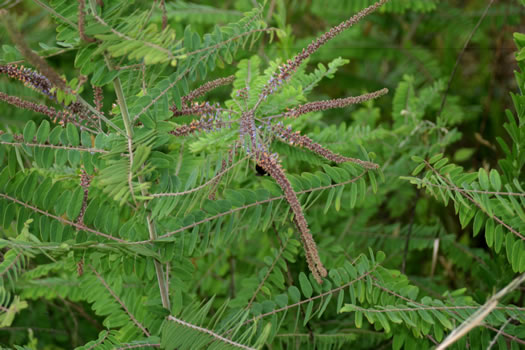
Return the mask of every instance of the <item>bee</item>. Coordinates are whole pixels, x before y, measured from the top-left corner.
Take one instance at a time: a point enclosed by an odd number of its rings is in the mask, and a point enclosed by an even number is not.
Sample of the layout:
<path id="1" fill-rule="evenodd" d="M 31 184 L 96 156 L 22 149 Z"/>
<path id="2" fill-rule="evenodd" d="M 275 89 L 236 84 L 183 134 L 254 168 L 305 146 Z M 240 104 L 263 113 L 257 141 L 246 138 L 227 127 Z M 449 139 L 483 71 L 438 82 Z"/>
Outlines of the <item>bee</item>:
<path id="1" fill-rule="evenodd" d="M 265 176 L 269 174 L 263 169 L 265 168 L 260 167 L 257 163 L 255 166 L 256 173 L 257 171 L 256 176 Z"/>

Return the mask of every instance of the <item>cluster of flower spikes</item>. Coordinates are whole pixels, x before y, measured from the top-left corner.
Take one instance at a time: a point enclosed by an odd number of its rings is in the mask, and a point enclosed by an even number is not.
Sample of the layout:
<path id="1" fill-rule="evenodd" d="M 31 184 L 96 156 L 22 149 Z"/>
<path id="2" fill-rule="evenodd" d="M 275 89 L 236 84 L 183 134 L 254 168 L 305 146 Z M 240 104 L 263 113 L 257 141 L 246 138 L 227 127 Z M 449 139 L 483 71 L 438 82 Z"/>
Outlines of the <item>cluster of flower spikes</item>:
<path id="1" fill-rule="evenodd" d="M 205 113 L 213 109 L 217 109 L 220 107 L 216 104 L 212 105 L 208 102 L 201 104 L 197 103 L 189 107 L 186 105 L 191 102 L 197 98 L 203 95 L 207 92 L 221 86 L 229 84 L 235 79 L 234 75 L 223 78 L 219 78 L 212 81 L 207 82 L 201 86 L 194 90 L 193 90 L 186 95 L 181 98 L 182 108 L 180 109 L 174 104 L 169 108 L 173 113 L 174 117 L 186 115 L 190 115 L 201 114 Z"/>
<path id="2" fill-rule="evenodd" d="M 94 120 L 87 117 L 89 114 L 86 108 L 80 102 L 74 102 L 67 106 L 65 111 L 57 111 L 53 108 L 37 104 L 11 96 L 1 96 L 4 101 L 18 107 L 32 110 L 46 115 L 52 118 L 54 122 L 58 121 L 62 123 L 75 122 L 73 115 L 77 116 L 82 120 L 89 122 Z M 0 74 L 5 74 L 9 77 L 21 81 L 26 86 L 40 92 L 55 102 L 57 101 L 56 94 L 53 90 L 53 85 L 47 77 L 27 67 L 8 64 L 10 65 L 0 65 Z"/>
<path id="3" fill-rule="evenodd" d="M 52 85 L 48 79 L 44 76 L 36 72 L 29 68 L 22 66 L 18 67 L 17 65 L 8 64 L 10 65 L 0 65 L 0 74 L 5 74 L 11 78 L 16 79 L 22 82 L 27 86 L 39 91 L 47 96 L 52 99 L 55 99 L 55 94 L 51 92 Z"/>
<path id="4" fill-rule="evenodd" d="M 240 119 L 239 135 L 241 144 L 249 156 L 265 171 L 272 176 L 284 192 L 287 200 L 294 214 L 294 221 L 300 232 L 308 266 L 317 282 L 322 283 L 322 277 L 326 276 L 327 272 L 319 258 L 315 242 L 311 234 L 298 199 L 279 162 L 277 154 L 271 154 L 265 145 L 260 142 L 255 121 L 255 113 L 260 103 L 273 93 L 290 78 L 304 60 L 325 43 L 369 14 L 377 9 L 389 0 L 380 0 L 361 11 L 346 21 L 331 29 L 309 45 L 291 60 L 289 60 L 278 69 L 263 87 L 258 100 L 254 107 L 248 111 L 244 111 Z M 282 115 L 293 117 L 312 111 L 333 108 L 337 108 L 380 96 L 388 91 L 384 89 L 370 94 L 345 99 L 315 102 L 298 107 Z M 309 147 L 315 152 L 323 156 L 342 161 L 354 161 L 354 159 L 336 155 L 316 144 L 308 138 L 304 138 L 296 134 L 287 134 L 285 130 L 281 130 L 281 139 L 290 140 L 304 147 Z M 354 162 L 359 163 L 368 168 L 378 168 L 375 164 L 357 160 Z M 186 114 L 195 114 L 190 107 Z M 266 126 L 270 131 L 272 127 Z"/>
<path id="5" fill-rule="evenodd" d="M 0 100 L 17 107 L 33 111 L 38 113 L 43 114 L 51 118 L 54 122 L 61 121 L 69 121 L 71 118 L 71 114 L 67 112 L 62 111 L 58 111 L 51 107 L 45 105 L 39 104 L 21 99 L 15 96 L 11 96 L 4 93 L 0 91 Z"/>
<path id="6" fill-rule="evenodd" d="M 248 99 L 249 95 L 249 86 L 246 86 L 246 87 L 239 89 L 236 92 L 236 97 L 240 98 L 244 100 Z"/>
<path id="7" fill-rule="evenodd" d="M 287 200 L 295 215 L 295 222 L 300 232 L 309 268 L 316 280 L 322 284 L 322 277 L 326 277 L 326 270 L 319 259 L 316 246 L 296 195 L 286 177 L 282 168 L 277 162 L 273 162 L 273 157 L 269 156 L 264 152 L 259 152 L 255 157 L 257 164 L 273 177 L 283 190 Z M 259 104 L 288 80 L 299 67 L 301 63 L 328 41 L 366 16 L 380 7 L 389 0 L 379 0 L 374 4 L 364 9 L 349 19 L 334 27 L 311 43 L 292 59 L 283 64 L 270 78 L 259 95 L 259 100 L 254 108 L 255 111 Z M 298 107 L 284 116 L 297 116 L 311 111 L 332 108 L 339 108 L 352 103 L 357 103 L 363 100 L 374 98 L 383 95 L 388 91 L 384 89 L 374 93 L 357 97 L 331 101 L 315 102 Z M 350 158 L 340 158 L 316 144 L 308 138 L 303 138 L 298 135 L 287 134 L 286 130 L 281 130 L 284 134 L 284 139 L 288 138 L 300 146 L 309 147 L 315 152 L 326 157 L 343 161 L 350 160 Z M 357 160 L 357 162 L 363 163 L 370 168 L 378 167 L 370 163 Z M 252 124 L 254 117 L 254 111 L 251 114 Z M 255 142 L 254 136 L 251 143 Z"/>
<path id="8" fill-rule="evenodd" d="M 223 122 L 218 113 L 212 114 L 204 114 L 200 119 L 194 120 L 189 124 L 181 126 L 169 132 L 171 134 L 177 136 L 186 136 L 198 132 L 214 131 L 224 127 L 226 124 Z"/>
<path id="9" fill-rule="evenodd" d="M 176 117 L 190 115 L 201 115 L 210 116 L 217 113 L 219 111 L 220 107 L 219 103 L 211 104 L 207 101 L 200 103 L 196 102 L 189 107 L 183 106 L 180 110 L 175 106 L 171 106 L 170 109 L 173 113 L 173 117 Z"/>

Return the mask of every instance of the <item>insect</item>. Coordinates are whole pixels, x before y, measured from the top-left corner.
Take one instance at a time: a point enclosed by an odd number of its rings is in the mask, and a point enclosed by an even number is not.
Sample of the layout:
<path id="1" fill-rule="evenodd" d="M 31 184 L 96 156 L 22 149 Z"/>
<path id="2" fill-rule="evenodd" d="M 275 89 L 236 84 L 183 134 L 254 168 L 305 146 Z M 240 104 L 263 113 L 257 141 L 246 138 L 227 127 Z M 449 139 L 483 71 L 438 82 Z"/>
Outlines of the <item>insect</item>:
<path id="1" fill-rule="evenodd" d="M 257 176 L 263 176 L 270 175 L 263 169 L 265 168 L 263 168 L 257 164 L 255 165 L 256 175 Z"/>

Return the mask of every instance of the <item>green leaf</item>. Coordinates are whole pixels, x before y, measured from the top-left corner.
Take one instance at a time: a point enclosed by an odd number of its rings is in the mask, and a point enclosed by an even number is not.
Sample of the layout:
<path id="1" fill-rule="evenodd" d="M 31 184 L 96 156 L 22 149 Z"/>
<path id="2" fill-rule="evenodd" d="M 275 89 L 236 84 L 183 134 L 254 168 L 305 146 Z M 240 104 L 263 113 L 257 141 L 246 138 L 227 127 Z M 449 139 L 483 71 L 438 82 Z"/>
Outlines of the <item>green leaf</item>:
<path id="1" fill-rule="evenodd" d="M 65 191 L 60 196 L 54 205 L 54 207 L 56 214 L 60 216 L 64 214 L 66 211 L 70 203 L 71 197 L 71 192 L 69 191 Z"/>
<path id="2" fill-rule="evenodd" d="M 78 131 L 76 127 L 71 123 L 68 123 L 66 128 L 67 138 L 69 143 L 74 146 L 79 146 L 80 141 Z"/>
<path id="3" fill-rule="evenodd" d="M 352 210 L 355 206 L 357 202 L 358 194 L 358 185 L 355 183 L 351 183 L 350 196 L 351 201 L 350 202 L 350 207 Z"/>
<path id="4" fill-rule="evenodd" d="M 312 312 L 314 304 L 314 301 L 310 301 L 307 306 L 306 308 L 303 324 L 304 327 L 307 324 L 311 317 Z"/>
<path id="5" fill-rule="evenodd" d="M 291 301 L 294 303 L 296 303 L 300 301 L 301 299 L 301 294 L 298 288 L 294 286 L 290 286 L 288 289 L 288 293 L 289 293 Z"/>
<path id="6" fill-rule="evenodd" d="M 486 216 L 481 210 L 478 210 L 475 216 L 473 226 L 473 235 L 475 238 L 479 232 L 485 220 Z"/>
<path id="7" fill-rule="evenodd" d="M 472 156 L 476 150 L 475 148 L 460 148 L 455 152 L 453 157 L 454 161 L 460 163 L 469 160 Z"/>
<path id="8" fill-rule="evenodd" d="M 313 289 L 307 277 L 304 272 L 301 272 L 299 275 L 299 280 L 301 288 L 301 290 L 303 294 L 306 298 L 310 298 L 312 296 L 313 290 Z"/>
<path id="9" fill-rule="evenodd" d="M 60 135 L 62 134 L 63 130 L 64 129 L 60 126 L 57 126 L 53 128 L 53 129 L 50 133 L 48 139 L 49 139 L 49 143 L 53 145 L 57 145 L 60 141 Z"/>
<path id="10" fill-rule="evenodd" d="M 494 249 L 496 253 L 499 253 L 502 247 L 503 242 L 504 238 L 504 234 L 503 229 L 501 225 L 497 225 L 494 234 Z"/>
<path id="11" fill-rule="evenodd" d="M 493 168 L 490 172 L 490 182 L 495 191 L 499 192 L 500 191 L 501 191 L 502 184 L 501 179 L 498 172 L 494 169 Z"/>
<path id="12" fill-rule="evenodd" d="M 423 320 L 430 324 L 434 324 L 435 322 L 431 316 L 428 311 L 421 309 L 417 309 L 417 312 Z"/>
<path id="13" fill-rule="evenodd" d="M 341 312 L 342 312 L 342 307 L 344 300 L 344 294 L 345 296 L 344 290 L 340 290 L 338 296 L 336 309 L 338 313 Z M 352 288 L 352 286 L 349 287 Z"/>
<path id="14" fill-rule="evenodd" d="M 37 132 L 36 134 L 36 138 L 38 143 L 45 143 L 48 137 L 50 130 L 50 125 L 48 121 L 47 120 L 43 120 L 39 127 Z"/>
<path id="15" fill-rule="evenodd" d="M 512 268 L 515 272 L 519 271 L 520 265 L 521 256 L 524 255 L 523 252 L 522 241 L 520 240 L 516 240 L 513 245 L 512 250 Z"/>
<path id="16" fill-rule="evenodd" d="M 33 139 L 35 135 L 36 131 L 36 125 L 32 120 L 27 123 L 26 124 L 23 131 L 23 137 L 25 142 L 28 143 L 33 143 Z"/>
<path id="17" fill-rule="evenodd" d="M 362 328 L 363 320 L 363 313 L 361 311 L 357 311 L 356 309 L 355 316 L 355 325 L 358 329 Z"/>
<path id="18" fill-rule="evenodd" d="M 436 162 L 442 158 L 443 157 L 443 153 L 439 153 L 441 154 L 437 154 L 431 157 L 428 161 L 431 165 L 432 164 Z"/>
<path id="19" fill-rule="evenodd" d="M 336 188 L 334 187 L 329 190 L 328 198 L 325 204 L 324 213 L 325 215 L 329 210 L 335 194 L 336 190 Z"/>
<path id="20" fill-rule="evenodd" d="M 73 192 L 69 205 L 67 207 L 66 213 L 69 220 L 74 221 L 77 217 L 79 214 L 82 207 L 84 192 L 82 187 L 78 186 Z"/>
<path id="21" fill-rule="evenodd" d="M 339 212 L 341 207 L 341 198 L 343 193 L 344 187 L 345 186 L 340 186 L 337 192 L 335 204 L 335 208 L 337 212 Z"/>
<path id="22" fill-rule="evenodd" d="M 370 171 L 368 173 L 371 183 L 372 188 L 374 193 L 377 193 L 378 188 L 376 178 L 374 172 Z"/>
<path id="23" fill-rule="evenodd" d="M 494 220 L 490 219 L 488 220 L 487 221 L 485 227 L 485 236 L 487 244 L 490 247 L 492 247 L 494 240 L 494 230 L 495 232 L 494 225 Z"/>
<path id="24" fill-rule="evenodd" d="M 417 167 L 416 167 L 412 173 L 413 176 L 415 176 L 419 174 L 425 167 L 427 165 L 424 163 L 419 164 Z"/>
<path id="25" fill-rule="evenodd" d="M 487 191 L 490 190 L 490 186 L 489 179 L 487 172 L 482 168 L 480 168 L 478 172 L 478 178 L 480 185 L 482 189 Z"/>
<path id="26" fill-rule="evenodd" d="M 448 163 L 448 158 L 445 158 L 441 159 L 434 164 L 434 168 L 437 170 L 441 168 Z"/>

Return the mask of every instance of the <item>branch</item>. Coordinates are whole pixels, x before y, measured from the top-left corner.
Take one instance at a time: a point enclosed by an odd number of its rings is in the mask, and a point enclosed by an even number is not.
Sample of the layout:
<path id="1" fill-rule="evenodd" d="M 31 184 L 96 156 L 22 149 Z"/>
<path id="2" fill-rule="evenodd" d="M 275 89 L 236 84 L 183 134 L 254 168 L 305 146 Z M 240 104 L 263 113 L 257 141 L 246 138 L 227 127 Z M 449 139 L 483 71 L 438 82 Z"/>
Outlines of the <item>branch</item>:
<path id="1" fill-rule="evenodd" d="M 522 240 L 525 240 L 525 238 L 522 234 L 515 230 L 509 225 L 495 215 L 490 216 L 479 203 L 478 203 L 469 195 L 462 189 L 456 187 L 458 192 L 468 199 L 470 201 L 476 205 L 480 210 L 496 221 Z M 448 180 L 448 179 L 441 174 L 428 162 L 424 160 L 425 164 L 440 178 L 442 179 L 450 185 L 455 187 L 455 185 Z"/>
<path id="2" fill-rule="evenodd" d="M 84 225 L 76 223 L 58 216 L 51 214 L 45 211 L 14 198 L 9 196 L 5 194 L 0 193 L 0 197 L 6 199 L 23 206 L 29 209 L 59 221 L 70 226 L 74 227 L 78 230 L 86 231 L 105 238 L 109 240 L 116 241 L 122 243 L 128 243 L 128 242 L 119 238 L 111 236 L 111 235 L 100 232 L 90 228 Z"/>
<path id="3" fill-rule="evenodd" d="M 277 313 L 288 310 L 292 308 L 312 301 L 335 293 L 346 288 L 351 285 L 366 277 L 376 270 L 381 264 L 376 264 L 373 268 L 362 275 L 347 283 L 341 286 L 320 294 L 316 296 L 312 297 L 306 299 L 290 305 L 268 312 L 264 314 L 261 314 L 251 319 L 244 322 L 243 325 L 249 324 L 250 323 L 255 322 L 267 316 L 270 316 Z M 232 329 L 225 333 L 228 334 L 233 330 Z"/>
<path id="4" fill-rule="evenodd" d="M 274 259 L 266 274 L 259 284 L 257 288 L 253 294 L 247 306 L 246 305 L 246 309 L 250 309 L 251 306 L 253 302 L 254 302 L 257 295 L 273 270 L 278 261 L 281 257 L 291 237 L 287 237 L 289 238 L 282 244 L 278 254 Z"/>
<path id="5" fill-rule="evenodd" d="M 126 132 L 128 144 L 129 163 L 128 183 L 133 200 L 137 206 L 137 204 L 132 183 L 133 175 L 132 171 L 133 167 L 133 129 L 128 110 L 120 79 L 119 77 L 115 77 L 113 82 Z M 155 259 L 154 264 L 161 297 L 163 307 L 170 310 L 169 291 L 169 287 L 165 279 L 162 265 L 159 261 Z M 147 223 L 149 235 L 151 240 L 156 240 L 156 235 L 155 228 L 149 212 L 147 218 Z M 98 19 L 103 22 L 96 14 L 96 5 L 94 0 L 90 0 L 90 5 L 93 15 Z M 110 60 L 106 54 L 103 55 L 107 66 L 110 71 L 114 69 Z M 146 191 L 141 185 L 141 193 L 144 197 L 147 195 Z M 143 183 L 141 176 L 138 176 L 139 185 Z M 144 203 L 144 207 L 146 207 L 146 203 Z"/>
<path id="6" fill-rule="evenodd" d="M 467 47 L 480 25 L 486 16 L 490 7 L 491 7 L 495 0 L 490 0 L 483 13 L 474 27 L 466 41 L 460 53 L 457 58 L 452 72 L 448 82 L 447 87 L 444 93 L 440 108 L 438 115 L 441 115 L 444 109 L 447 97 L 449 91 L 454 77 L 460 62 Z"/>
<path id="7" fill-rule="evenodd" d="M 29 147 L 47 148 L 54 149 L 74 150 L 82 152 L 99 153 L 105 154 L 110 152 L 107 152 L 109 151 L 93 148 L 87 148 L 68 146 L 63 146 L 43 144 L 28 143 L 14 142 L 0 141 L 0 144 L 8 145 L 16 147 L 26 146 Z"/>
<path id="8" fill-rule="evenodd" d="M 230 210 L 201 220 L 194 223 L 180 228 L 176 230 L 165 234 L 158 237 L 158 239 L 164 239 L 183 231 L 224 216 L 256 206 L 278 200 L 284 199 L 286 195 L 282 195 L 263 200 L 252 203 L 236 208 Z M 328 189 L 341 186 L 358 181 L 361 178 L 368 172 L 366 171 L 354 178 L 344 182 L 325 186 L 321 186 L 314 188 L 297 192 L 296 193 L 297 195 L 311 192 L 315 191 Z M 151 239 L 147 240 L 132 242 L 126 242 L 131 245 L 152 243 L 154 240 Z"/>
<path id="9" fill-rule="evenodd" d="M 186 191 L 170 193 L 163 193 L 151 194 L 150 197 L 159 198 L 157 197 L 176 196 L 181 196 L 189 194 L 197 191 L 201 189 L 206 187 L 208 185 L 213 183 L 218 179 L 219 179 L 225 174 L 232 169 L 242 162 L 248 159 L 250 157 L 246 156 L 245 157 L 241 159 L 229 167 L 224 169 L 220 168 L 222 170 L 209 180 L 201 185 Z"/>
<path id="10" fill-rule="evenodd" d="M 90 43 L 96 42 L 96 39 L 87 36 L 85 33 L 84 27 L 85 23 L 85 15 L 84 11 L 85 5 L 85 0 L 78 0 L 78 28 L 79 34 L 81 39 L 89 43 Z"/>
<path id="11" fill-rule="evenodd" d="M 489 191 L 472 189 L 468 189 L 462 188 L 455 186 L 455 185 L 451 187 L 443 185 L 431 183 L 425 179 L 421 179 L 421 181 L 420 182 L 426 186 L 428 185 L 434 187 L 445 189 L 453 191 L 462 191 L 468 193 L 476 193 L 490 195 L 516 196 L 521 197 L 525 197 L 525 193 L 511 192 Z"/>
<path id="12" fill-rule="evenodd" d="M 168 320 L 175 322 L 181 325 L 198 331 L 199 332 L 207 334 L 211 336 L 217 340 L 242 349 L 249 350 L 256 350 L 255 348 L 249 347 L 226 338 L 212 331 L 202 327 L 197 326 L 179 319 L 169 314 Z"/>
<path id="13" fill-rule="evenodd" d="M 135 325 L 148 337 L 152 336 L 151 335 L 148 331 L 134 316 L 129 310 L 122 300 L 115 293 L 107 283 L 103 277 L 96 271 L 92 265 L 89 265 L 90 268 L 96 276 L 97 278 L 103 285 L 106 289 L 128 315 Z"/>

